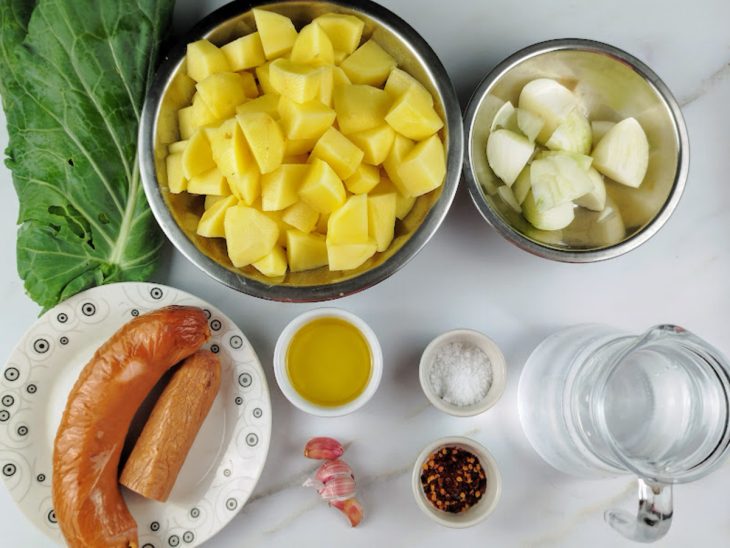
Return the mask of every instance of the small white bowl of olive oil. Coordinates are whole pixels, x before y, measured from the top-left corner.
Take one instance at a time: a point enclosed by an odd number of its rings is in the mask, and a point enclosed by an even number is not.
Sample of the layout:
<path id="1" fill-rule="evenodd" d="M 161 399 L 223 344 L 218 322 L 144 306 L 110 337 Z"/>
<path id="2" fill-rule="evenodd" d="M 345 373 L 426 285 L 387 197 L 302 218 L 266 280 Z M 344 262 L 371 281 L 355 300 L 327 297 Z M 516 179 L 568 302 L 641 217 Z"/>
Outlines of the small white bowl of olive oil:
<path id="1" fill-rule="evenodd" d="M 383 364 L 381 347 L 373 330 L 361 319 L 352 313 L 336 308 L 319 308 L 299 315 L 286 326 L 279 337 L 274 352 L 274 371 L 279 388 L 290 402 L 303 411 L 320 416 L 339 416 L 348 414 L 363 406 L 375 393 L 381 380 Z"/>

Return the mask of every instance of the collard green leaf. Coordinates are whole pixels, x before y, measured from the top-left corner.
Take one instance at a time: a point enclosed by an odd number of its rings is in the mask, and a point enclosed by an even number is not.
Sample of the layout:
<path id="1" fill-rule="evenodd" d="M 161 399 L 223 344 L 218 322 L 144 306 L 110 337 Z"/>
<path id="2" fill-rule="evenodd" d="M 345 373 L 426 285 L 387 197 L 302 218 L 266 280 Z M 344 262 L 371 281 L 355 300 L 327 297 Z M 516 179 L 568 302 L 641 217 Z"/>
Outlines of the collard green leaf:
<path id="1" fill-rule="evenodd" d="M 6 164 L 11 170 L 20 205 L 17 245 L 17 267 L 29 295 L 45 309 L 88 287 L 118 281 L 146 279 L 154 269 L 162 239 L 146 201 L 141 184 L 136 150 L 138 123 L 146 89 L 154 70 L 160 43 L 169 26 L 174 0 L 0 0 L 0 93 L 7 119 L 9 137 Z"/>

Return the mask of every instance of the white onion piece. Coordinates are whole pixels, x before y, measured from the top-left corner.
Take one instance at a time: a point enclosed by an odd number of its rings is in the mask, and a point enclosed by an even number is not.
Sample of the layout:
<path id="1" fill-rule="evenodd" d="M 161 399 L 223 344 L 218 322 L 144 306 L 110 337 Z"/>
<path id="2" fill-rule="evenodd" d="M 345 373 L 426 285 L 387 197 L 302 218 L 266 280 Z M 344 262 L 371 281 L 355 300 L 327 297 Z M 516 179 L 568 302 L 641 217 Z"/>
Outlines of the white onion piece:
<path id="1" fill-rule="evenodd" d="M 594 184 L 588 175 L 588 171 L 583 168 L 578 160 L 568 154 L 561 153 L 552 155 L 533 161 L 530 170 L 530 175 L 532 191 L 536 208 L 541 211 L 548 210 L 580 197 L 593 190 Z"/>
<path id="2" fill-rule="evenodd" d="M 512 131 L 516 131 L 518 130 L 516 110 L 510 101 L 507 101 L 498 109 L 492 121 L 490 128 L 490 133 L 500 128 L 508 129 Z"/>
<path id="3" fill-rule="evenodd" d="M 553 208 L 545 210 L 539 210 L 536 205 L 532 192 L 529 192 L 525 200 L 522 205 L 522 212 L 528 222 L 538 229 L 548 231 L 559 230 L 568 226 L 573 220 L 575 216 L 574 211 L 574 204 L 570 201 Z"/>
<path id="4" fill-rule="evenodd" d="M 522 204 L 531 188 L 530 171 L 530 167 L 528 164 L 520 173 L 511 188 L 513 194 L 518 204 Z"/>
<path id="5" fill-rule="evenodd" d="M 596 146 L 592 154 L 594 159 L 593 165 L 598 171 L 617 182 L 635 188 L 640 186 L 646 174 L 649 158 L 649 147 L 648 140 L 644 131 L 636 119 L 632 118 L 626 118 L 609 129 Z"/>
<path id="6" fill-rule="evenodd" d="M 499 129 L 490 134 L 487 144 L 487 160 L 494 173 L 507 185 L 511 186 L 530 158 L 535 146 L 525 137 L 509 130 Z"/>
<path id="7" fill-rule="evenodd" d="M 575 204 L 582 207 L 595 211 L 603 211 L 606 205 L 606 186 L 600 173 L 591 167 L 588 171 L 588 175 L 594 186 L 593 190 L 575 200 Z"/>
<path id="8" fill-rule="evenodd" d="M 520 108 L 516 109 L 517 125 L 520 131 L 531 141 L 535 141 L 535 140 L 545 124 L 545 122 L 542 117 L 527 110 Z"/>
<path id="9" fill-rule="evenodd" d="M 512 209 L 517 213 L 521 213 L 521 208 L 512 191 L 509 186 L 503 185 L 498 187 L 497 191 L 501 199 Z"/>
<path id="10" fill-rule="evenodd" d="M 582 154 L 587 154 L 591 151 L 592 137 L 591 126 L 587 118 L 576 109 L 570 113 L 566 119 L 561 123 L 558 126 L 545 144 L 550 150 L 572 152 Z"/>
<path id="11" fill-rule="evenodd" d="M 541 117 L 545 122 L 537 137 L 538 142 L 545 143 L 556 129 L 577 106 L 577 100 L 571 91 L 554 80 L 546 78 L 534 79 L 525 85 L 520 94 L 518 106 Z"/>

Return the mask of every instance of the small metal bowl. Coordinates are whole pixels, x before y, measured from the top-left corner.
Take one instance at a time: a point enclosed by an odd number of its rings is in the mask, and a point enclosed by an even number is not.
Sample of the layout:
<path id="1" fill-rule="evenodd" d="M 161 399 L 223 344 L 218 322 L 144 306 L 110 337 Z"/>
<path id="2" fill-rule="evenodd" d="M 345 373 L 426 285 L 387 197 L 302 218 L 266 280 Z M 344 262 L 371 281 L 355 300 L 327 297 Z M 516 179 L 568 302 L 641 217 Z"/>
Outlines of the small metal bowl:
<path id="1" fill-rule="evenodd" d="M 199 268 L 218 281 L 239 291 L 258 297 L 277 301 L 310 302 L 339 298 L 365 289 L 389 277 L 416 255 L 434 234 L 445 217 L 456 191 L 463 163 L 463 129 L 460 105 L 450 78 L 434 51 L 416 31 L 394 14 L 376 3 L 364 0 L 308 1 L 275 2 L 238 0 L 226 5 L 209 15 L 178 41 L 165 58 L 150 87 L 143 110 L 139 136 L 139 155 L 143 185 L 154 216 L 167 236 L 179 251 Z M 323 13 L 334 12 L 356 15 L 365 22 L 364 36 L 373 37 L 398 60 L 399 66 L 417 78 L 434 96 L 434 106 L 446 123 L 440 134 L 445 141 L 447 173 L 442 187 L 418 198 L 410 214 L 396 225 L 396 237 L 387 251 L 377 254 L 355 271 L 331 272 L 325 268 L 304 272 L 288 273 L 283 280 L 273 280 L 262 275 L 251 266 L 239 270 L 230 263 L 223 240 L 202 238 L 194 232 L 203 207 L 187 193 L 171 194 L 167 188 L 165 168 L 166 145 L 179 139 L 176 110 L 188 103 L 192 92 L 182 76 L 187 43 L 205 38 L 219 45 L 255 30 L 252 7 L 261 7 L 289 16 L 298 29 Z"/>
<path id="2" fill-rule="evenodd" d="M 687 178 L 689 163 L 689 146 L 686 126 L 678 104 L 667 87 L 649 67 L 628 53 L 607 44 L 584 39 L 562 39 L 538 43 L 517 52 L 502 62 L 482 80 L 472 97 L 465 114 L 466 152 L 465 176 L 472 199 L 483 217 L 506 239 L 530 253 L 557 261 L 583 263 L 614 258 L 636 248 L 654 235 L 669 218 L 680 200 Z M 636 117 L 646 132 L 650 145 L 649 169 L 640 189 L 632 189 L 607 181 L 609 199 L 618 205 L 621 216 L 601 225 L 595 223 L 599 215 L 580 208 L 573 223 L 562 231 L 541 231 L 534 228 L 519 214 L 515 212 L 496 195 L 497 180 L 486 159 L 486 144 L 491 123 L 498 108 L 509 99 L 515 106 L 521 90 L 528 81 L 542 77 L 553 78 L 572 89 L 586 107 L 592 120 L 618 121 L 627 116 Z"/>

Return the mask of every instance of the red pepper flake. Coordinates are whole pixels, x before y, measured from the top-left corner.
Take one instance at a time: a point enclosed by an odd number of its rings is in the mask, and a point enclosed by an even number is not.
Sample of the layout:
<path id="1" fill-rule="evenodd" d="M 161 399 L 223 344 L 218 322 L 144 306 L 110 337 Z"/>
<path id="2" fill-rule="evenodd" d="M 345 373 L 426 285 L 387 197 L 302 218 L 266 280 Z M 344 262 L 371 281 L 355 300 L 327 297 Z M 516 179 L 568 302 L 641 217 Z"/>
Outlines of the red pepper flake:
<path id="1" fill-rule="evenodd" d="M 440 510 L 452 513 L 458 513 L 466 511 L 480 500 L 486 488 L 487 478 L 476 456 L 467 450 L 455 447 L 445 447 L 431 454 L 424 465 L 421 480 L 423 490 L 433 506 Z"/>

